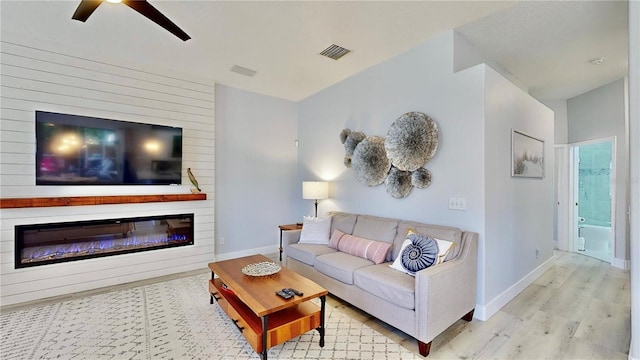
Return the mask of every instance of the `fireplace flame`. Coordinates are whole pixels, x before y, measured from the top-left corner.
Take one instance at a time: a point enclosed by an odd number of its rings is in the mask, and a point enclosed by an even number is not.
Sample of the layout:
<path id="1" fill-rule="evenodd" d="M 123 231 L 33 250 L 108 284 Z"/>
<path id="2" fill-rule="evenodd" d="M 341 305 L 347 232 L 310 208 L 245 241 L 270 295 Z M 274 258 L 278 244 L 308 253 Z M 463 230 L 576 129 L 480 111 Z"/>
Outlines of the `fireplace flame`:
<path id="1" fill-rule="evenodd" d="M 95 220 L 61 223 L 22 225 L 16 226 L 16 268 L 22 267 L 43 265 L 53 263 L 142 251 L 174 247 L 194 244 L 193 235 L 193 214 L 182 214 L 178 215 L 162 215 L 146 217 Z"/>
<path id="2" fill-rule="evenodd" d="M 40 246 L 25 248 L 22 254 L 23 262 L 33 262 L 72 257 L 94 254 L 116 252 L 165 245 L 176 242 L 181 242 L 188 241 L 188 236 L 184 235 L 168 235 L 164 234 L 158 234 L 135 236 L 124 238 L 116 238 L 112 236 L 107 238 L 90 241 L 86 241 L 56 245 Z"/>

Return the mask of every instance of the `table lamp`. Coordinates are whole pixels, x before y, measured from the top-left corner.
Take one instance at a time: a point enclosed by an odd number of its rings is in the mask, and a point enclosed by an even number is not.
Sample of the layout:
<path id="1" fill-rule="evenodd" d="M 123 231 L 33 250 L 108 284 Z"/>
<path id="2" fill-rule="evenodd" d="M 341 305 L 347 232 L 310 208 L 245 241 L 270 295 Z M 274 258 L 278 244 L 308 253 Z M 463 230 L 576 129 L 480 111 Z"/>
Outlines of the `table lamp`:
<path id="1" fill-rule="evenodd" d="M 328 198 L 328 182 L 320 181 L 303 181 L 303 186 L 302 190 L 303 194 L 303 199 L 311 199 L 315 200 L 315 217 L 317 217 L 318 200 Z"/>

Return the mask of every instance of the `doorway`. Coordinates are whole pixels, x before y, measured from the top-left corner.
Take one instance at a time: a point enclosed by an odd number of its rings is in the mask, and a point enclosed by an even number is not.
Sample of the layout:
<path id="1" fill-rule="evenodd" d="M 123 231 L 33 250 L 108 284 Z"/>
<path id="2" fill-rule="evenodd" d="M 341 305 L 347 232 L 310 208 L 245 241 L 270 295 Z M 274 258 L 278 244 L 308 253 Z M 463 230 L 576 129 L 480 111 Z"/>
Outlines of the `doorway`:
<path id="1" fill-rule="evenodd" d="M 613 181 L 615 172 L 615 138 L 607 138 L 571 144 L 570 184 L 572 197 L 573 213 L 570 219 L 572 223 L 572 246 L 573 251 L 611 263 L 613 259 L 614 237 L 615 182 Z"/>

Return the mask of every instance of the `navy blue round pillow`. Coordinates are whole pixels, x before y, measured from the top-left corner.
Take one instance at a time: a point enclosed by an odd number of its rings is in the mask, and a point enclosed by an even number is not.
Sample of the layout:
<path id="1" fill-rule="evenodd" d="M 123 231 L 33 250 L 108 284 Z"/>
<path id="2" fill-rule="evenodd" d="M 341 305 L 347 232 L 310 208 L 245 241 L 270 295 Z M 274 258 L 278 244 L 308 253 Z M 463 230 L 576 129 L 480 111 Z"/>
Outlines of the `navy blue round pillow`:
<path id="1" fill-rule="evenodd" d="M 438 246 L 437 241 L 429 237 L 414 233 L 410 233 L 408 238 L 412 242 L 403 249 L 401 256 L 402 264 L 405 269 L 412 274 L 413 274 L 432 265 L 437 261 L 438 251 Z"/>

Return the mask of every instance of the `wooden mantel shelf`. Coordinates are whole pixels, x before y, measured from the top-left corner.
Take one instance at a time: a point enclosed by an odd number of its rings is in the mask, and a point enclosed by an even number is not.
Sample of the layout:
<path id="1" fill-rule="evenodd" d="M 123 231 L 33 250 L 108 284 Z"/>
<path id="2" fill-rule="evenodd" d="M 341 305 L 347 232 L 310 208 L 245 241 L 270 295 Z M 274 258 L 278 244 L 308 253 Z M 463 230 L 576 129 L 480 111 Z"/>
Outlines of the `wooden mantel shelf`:
<path id="1" fill-rule="evenodd" d="M 98 205 L 117 204 L 130 204 L 139 203 L 164 202 L 206 200 L 206 194 L 201 193 L 199 194 L 171 194 L 149 195 L 126 195 L 104 196 L 88 196 L 66 197 L 49 197 L 27 198 L 0 198 L 0 209 L 15 208 L 49 207 L 72 206 Z"/>

